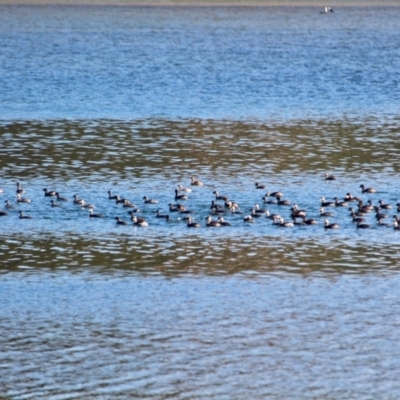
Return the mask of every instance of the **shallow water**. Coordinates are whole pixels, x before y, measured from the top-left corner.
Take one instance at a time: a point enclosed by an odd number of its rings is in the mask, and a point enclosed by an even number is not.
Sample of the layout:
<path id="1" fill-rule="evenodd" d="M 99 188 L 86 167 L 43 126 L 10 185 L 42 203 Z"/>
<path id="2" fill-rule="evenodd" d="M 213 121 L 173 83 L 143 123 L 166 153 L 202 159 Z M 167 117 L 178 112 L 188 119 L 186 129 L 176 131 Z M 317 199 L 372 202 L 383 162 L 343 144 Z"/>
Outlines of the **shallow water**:
<path id="1" fill-rule="evenodd" d="M 140 398 L 344 398 L 397 398 L 399 365 L 399 233 L 392 226 L 399 194 L 398 35 L 397 8 L 352 8 L 321 16 L 317 8 L 155 7 L 0 7 L 1 76 L 0 167 L 1 208 L 8 199 L 15 207 L 0 219 L 0 366 L 0 397 L 7 399 Z M 357 229 L 349 215 L 349 207 L 325 207 L 336 214 L 328 220 L 341 224 L 339 230 L 325 231 L 319 211 L 321 197 L 342 199 L 349 192 L 377 206 L 379 199 L 393 206 L 380 226 L 372 212 L 364 216 L 371 229 Z M 281 229 L 264 216 L 247 225 L 242 219 L 256 203 L 290 220 L 290 207 L 262 203 L 264 194 L 277 190 L 319 224 Z M 215 190 L 237 202 L 244 214 L 223 214 L 231 227 L 209 228 L 204 225 Z M 168 203 L 175 203 L 174 190 L 179 184 L 193 189 L 185 203 L 202 228 L 188 229 L 183 214 L 168 211 Z M 128 209 L 108 198 L 108 190 L 134 202 L 150 226 L 136 228 L 129 220 Z M 94 205 L 103 218 L 89 218 L 88 210 L 72 203 L 74 193 Z M 42 188 L 58 191 L 69 200 L 54 208 Z M 20 182 L 31 204 L 16 203 L 16 183 Z M 360 184 L 376 187 L 378 194 L 361 194 Z M 191 175 L 203 180 L 204 187 L 190 186 Z M 156 217 L 156 209 L 171 216 L 171 222 Z M 143 195 L 158 199 L 159 204 L 144 204 Z M 129 222 L 128 226 L 116 226 L 116 215 Z M 336 181 L 324 181 L 324 172 L 335 174 Z M 267 185 L 263 191 L 255 188 L 255 181 Z M 18 219 L 20 209 L 32 220 Z"/>

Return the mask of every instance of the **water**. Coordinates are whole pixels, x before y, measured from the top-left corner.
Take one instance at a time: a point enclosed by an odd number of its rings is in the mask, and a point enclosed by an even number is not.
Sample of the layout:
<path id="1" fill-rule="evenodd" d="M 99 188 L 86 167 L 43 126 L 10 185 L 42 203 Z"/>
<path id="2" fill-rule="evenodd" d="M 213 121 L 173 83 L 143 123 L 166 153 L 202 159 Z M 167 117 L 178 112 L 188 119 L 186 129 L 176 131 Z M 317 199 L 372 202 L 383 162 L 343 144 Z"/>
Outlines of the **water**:
<path id="1" fill-rule="evenodd" d="M 398 87 L 399 53 L 397 8 L 345 8 L 323 16 L 313 7 L 120 7 L 2 6 L 0 14 L 1 115 L 0 128 L 0 201 L 10 200 L 15 207 L 0 219 L 1 351 L 0 395 L 6 399 L 75 398 L 268 398 L 396 398 L 398 393 L 399 351 L 399 234 L 392 225 L 399 197 L 400 146 L 399 142 Z M 346 207 L 325 207 L 336 214 L 328 220 L 341 224 L 339 230 L 327 231 L 319 214 L 320 198 L 342 198 L 349 192 L 377 205 L 379 200 L 392 205 L 382 226 L 371 212 L 364 216 L 371 229 L 357 229 Z M 281 229 L 264 216 L 247 225 L 242 219 L 256 203 L 290 220 L 290 207 L 262 203 L 264 194 L 277 190 L 319 224 Z M 224 214 L 231 227 L 209 228 L 204 225 L 215 190 L 237 202 L 244 214 Z M 107 190 L 133 201 L 150 224 L 146 228 L 116 225 L 116 215 L 129 222 L 128 208 L 109 200 Z M 174 190 L 180 184 L 193 189 L 185 203 L 202 228 L 188 229 L 183 214 L 169 212 L 168 203 L 175 203 Z M 71 202 L 74 194 L 95 205 L 104 218 L 89 218 L 89 211 Z M 56 190 L 70 200 L 52 208 L 42 189 Z M 16 182 L 21 183 L 32 203 L 16 204 Z M 379 193 L 362 195 L 359 184 L 375 187 Z M 203 180 L 204 187 L 190 186 L 191 175 Z M 158 199 L 157 205 L 144 204 L 143 195 Z M 155 216 L 158 209 L 172 218 L 169 222 Z M 336 181 L 324 181 L 324 172 L 334 173 Z M 20 209 L 33 219 L 19 220 Z M 266 185 L 266 190 L 256 190 L 255 181 Z"/>

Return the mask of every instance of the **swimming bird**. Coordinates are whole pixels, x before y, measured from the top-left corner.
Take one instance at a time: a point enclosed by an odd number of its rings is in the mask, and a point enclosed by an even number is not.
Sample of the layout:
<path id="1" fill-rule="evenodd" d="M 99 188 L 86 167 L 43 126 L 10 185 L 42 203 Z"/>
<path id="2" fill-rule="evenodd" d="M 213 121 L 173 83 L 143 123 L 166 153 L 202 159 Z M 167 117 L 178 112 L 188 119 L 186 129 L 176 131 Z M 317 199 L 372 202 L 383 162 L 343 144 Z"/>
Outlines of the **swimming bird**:
<path id="1" fill-rule="evenodd" d="M 252 211 L 258 214 L 266 214 L 268 210 L 264 208 L 260 208 L 259 204 L 255 204 L 253 208 L 252 207 Z"/>
<path id="2" fill-rule="evenodd" d="M 277 219 L 282 218 L 280 214 L 273 213 L 275 214 L 270 214 L 270 213 L 268 210 L 266 213 L 266 218 L 269 219 L 273 220 Z"/>
<path id="3" fill-rule="evenodd" d="M 263 203 L 268 204 L 275 204 L 278 202 L 275 200 L 269 199 L 265 196 L 262 198 L 263 202 Z"/>
<path id="4" fill-rule="evenodd" d="M 225 209 L 221 206 L 217 204 L 216 204 L 214 200 L 212 200 L 211 203 L 210 209 L 212 214 L 218 214 L 225 213 Z"/>
<path id="5" fill-rule="evenodd" d="M 28 198 L 24 198 L 20 196 L 20 194 L 15 195 L 17 196 L 17 202 L 20 203 L 31 203 L 31 200 Z"/>
<path id="6" fill-rule="evenodd" d="M 187 220 L 187 227 L 192 228 L 199 228 L 201 227 L 200 223 L 193 221 L 193 219 L 190 215 Z"/>
<path id="7" fill-rule="evenodd" d="M 220 226 L 231 226 L 233 225 L 229 222 L 224 220 L 223 216 L 221 216 L 218 218 L 218 222 L 222 225 Z"/>
<path id="8" fill-rule="evenodd" d="M 334 197 L 335 202 L 335 206 L 338 207 L 347 207 L 349 205 L 348 202 L 344 201 L 339 201 L 338 197 Z"/>
<path id="9" fill-rule="evenodd" d="M 375 215 L 376 219 L 383 219 L 388 217 L 388 214 L 382 213 L 380 212 L 380 208 L 378 206 L 374 206 L 375 211 L 376 213 Z"/>
<path id="10" fill-rule="evenodd" d="M 179 191 L 181 192 L 185 192 L 189 193 L 192 192 L 192 189 L 181 186 L 183 185 L 179 185 L 177 186 Z"/>
<path id="11" fill-rule="evenodd" d="M 400 224 L 395 220 L 393 224 L 394 226 L 394 230 L 399 231 L 400 231 Z"/>
<path id="12" fill-rule="evenodd" d="M 358 222 L 357 223 L 357 228 L 362 229 L 367 229 L 372 227 L 368 224 L 364 223 L 360 221 Z"/>
<path id="13" fill-rule="evenodd" d="M 117 221 L 117 225 L 128 225 L 128 223 L 120 218 L 121 217 L 116 216 L 115 218 Z"/>
<path id="14" fill-rule="evenodd" d="M 144 196 L 143 199 L 146 205 L 147 204 L 158 204 L 158 201 L 154 199 L 149 198 L 146 196 Z"/>
<path id="15" fill-rule="evenodd" d="M 192 176 L 191 179 L 191 185 L 193 186 L 197 186 L 201 187 L 203 186 L 203 182 L 197 179 L 194 179 L 196 178 Z"/>
<path id="16" fill-rule="evenodd" d="M 389 204 L 384 203 L 383 200 L 380 200 L 377 202 L 381 205 L 379 207 L 382 209 L 392 209 L 392 206 Z"/>
<path id="17" fill-rule="evenodd" d="M 161 214 L 161 212 L 158 208 L 156 211 L 156 217 L 159 218 L 166 218 L 167 215 Z"/>
<path id="18" fill-rule="evenodd" d="M 93 209 L 91 208 L 89 208 L 89 217 L 94 218 L 102 218 L 103 216 L 103 214 L 99 213 L 94 213 Z"/>
<path id="19" fill-rule="evenodd" d="M 7 216 L 8 214 L 9 213 L 5 211 L 0 209 L 0 216 Z"/>
<path id="20" fill-rule="evenodd" d="M 283 193 L 279 191 L 277 191 L 270 193 L 271 192 L 266 193 L 265 197 L 275 197 L 279 198 L 278 197 L 282 198 L 283 197 Z"/>
<path id="21" fill-rule="evenodd" d="M 193 210 L 187 209 L 186 208 L 184 205 L 178 204 L 178 211 L 183 214 L 190 214 L 194 212 Z"/>
<path id="22" fill-rule="evenodd" d="M 19 218 L 22 219 L 32 219 L 32 217 L 28 215 L 24 215 L 23 211 L 19 211 Z"/>
<path id="23" fill-rule="evenodd" d="M 179 206 L 180 208 L 180 204 L 171 204 L 170 202 L 169 207 L 169 211 L 172 212 L 178 212 L 180 211 Z"/>
<path id="24" fill-rule="evenodd" d="M 77 205 L 80 205 L 84 203 L 84 200 L 79 198 L 78 195 L 74 194 L 76 195 L 73 195 L 73 203 Z"/>
<path id="25" fill-rule="evenodd" d="M 390 225 L 389 223 L 383 222 L 383 219 L 378 219 L 378 226 L 382 226 L 389 227 Z"/>
<path id="26" fill-rule="evenodd" d="M 175 201 L 188 200 L 188 196 L 187 196 L 184 194 L 179 194 L 178 190 L 176 188 L 175 191 Z"/>
<path id="27" fill-rule="evenodd" d="M 143 218 L 139 218 L 133 215 L 132 218 L 133 224 L 134 226 L 147 227 L 149 225 L 147 221 Z"/>
<path id="28" fill-rule="evenodd" d="M 16 208 L 11 204 L 9 200 L 5 200 L 5 208 L 9 210 Z"/>
<path id="29" fill-rule="evenodd" d="M 255 183 L 256 189 L 264 189 L 267 187 L 263 184 L 261 184 L 257 182 Z"/>
<path id="30" fill-rule="evenodd" d="M 325 5 L 324 10 L 320 11 L 320 14 L 325 14 L 332 13 L 335 11 L 331 8 L 333 7 L 326 6 Z"/>
<path id="31" fill-rule="evenodd" d="M 93 209 L 97 207 L 92 204 L 88 203 L 86 203 L 82 198 L 81 201 L 79 204 L 82 208 L 91 209 Z"/>
<path id="32" fill-rule="evenodd" d="M 320 212 L 320 216 L 330 217 L 334 216 L 334 213 L 329 211 L 325 211 L 323 207 L 322 206 L 319 210 Z"/>
<path id="33" fill-rule="evenodd" d="M 215 199 L 216 201 L 221 200 L 225 201 L 225 202 L 229 200 L 227 196 L 221 195 L 220 195 L 218 191 L 214 190 L 216 191 L 213 191 L 213 194 L 215 194 Z"/>
<path id="34" fill-rule="evenodd" d="M 363 201 L 362 200 L 358 202 L 358 207 L 359 211 L 365 212 L 366 213 L 374 211 L 374 206 L 372 206 L 372 201 L 370 200 L 368 200 L 367 204 L 364 205 Z"/>
<path id="35" fill-rule="evenodd" d="M 46 188 L 43 189 L 44 193 L 44 196 L 48 197 L 52 196 L 56 196 L 56 191 L 50 191 Z"/>
<path id="36" fill-rule="evenodd" d="M 320 202 L 321 200 L 321 206 L 324 207 L 333 207 L 335 206 L 335 202 L 327 201 L 326 200 L 324 197 L 321 197 Z"/>
<path id="37" fill-rule="evenodd" d="M 361 198 L 354 196 L 349 192 L 349 194 L 348 192 L 344 198 L 344 201 L 349 202 L 358 202 L 362 200 Z"/>
<path id="38" fill-rule="evenodd" d="M 123 203 L 122 204 L 123 207 L 128 208 L 137 208 L 137 206 L 129 201 L 128 199 L 124 199 Z"/>
<path id="39" fill-rule="evenodd" d="M 282 201 L 281 196 L 275 196 L 277 199 L 277 205 L 282 205 L 287 206 L 291 204 L 289 200 L 283 200 Z"/>
<path id="40" fill-rule="evenodd" d="M 356 223 L 362 222 L 366 221 L 364 220 L 366 219 L 361 216 L 356 215 L 355 211 L 351 207 L 351 213 L 352 221 Z"/>
<path id="41" fill-rule="evenodd" d="M 111 200 L 116 200 L 118 199 L 118 195 L 112 195 L 112 193 L 109 189 L 108 192 L 108 198 Z"/>
<path id="42" fill-rule="evenodd" d="M 400 203 L 398 203 L 396 204 L 397 208 L 397 212 L 400 212 Z"/>
<path id="43" fill-rule="evenodd" d="M 362 184 L 361 183 L 360 187 L 362 191 L 363 195 L 365 193 L 376 193 L 377 191 L 377 190 L 371 187 L 367 188 Z"/>
<path id="44" fill-rule="evenodd" d="M 52 208 L 53 207 L 60 207 L 60 204 L 56 203 L 55 200 L 51 200 L 50 204 Z"/>
<path id="45" fill-rule="evenodd" d="M 318 224 L 318 221 L 317 220 L 312 218 L 310 219 L 306 219 L 305 215 L 303 218 L 302 216 L 303 222 L 306 225 L 313 225 Z"/>
<path id="46" fill-rule="evenodd" d="M 17 185 L 16 194 L 21 194 L 25 193 L 25 190 L 24 190 L 19 182 L 17 182 L 16 185 Z"/>
<path id="47" fill-rule="evenodd" d="M 289 221 L 286 221 L 281 217 L 275 219 L 273 224 L 282 227 L 294 227 L 294 223 Z"/>
<path id="48" fill-rule="evenodd" d="M 209 227 L 220 227 L 221 225 L 219 221 L 213 220 L 212 221 L 212 217 L 210 215 L 206 217 L 206 226 Z"/>
<path id="49" fill-rule="evenodd" d="M 339 224 L 335 223 L 329 223 L 329 220 L 326 219 L 324 222 L 324 228 L 327 229 L 338 229 L 340 228 Z"/>
<path id="50" fill-rule="evenodd" d="M 254 218 L 250 215 L 248 215 L 244 217 L 243 220 L 244 222 L 249 223 L 253 223 L 255 222 Z"/>
<path id="51" fill-rule="evenodd" d="M 327 180 L 336 180 L 336 177 L 333 175 L 327 173 L 323 173 L 325 174 L 323 175 L 326 181 Z"/>
<path id="52" fill-rule="evenodd" d="M 66 198 L 59 195 L 61 194 L 58 192 L 56 192 L 57 201 L 70 201 Z"/>

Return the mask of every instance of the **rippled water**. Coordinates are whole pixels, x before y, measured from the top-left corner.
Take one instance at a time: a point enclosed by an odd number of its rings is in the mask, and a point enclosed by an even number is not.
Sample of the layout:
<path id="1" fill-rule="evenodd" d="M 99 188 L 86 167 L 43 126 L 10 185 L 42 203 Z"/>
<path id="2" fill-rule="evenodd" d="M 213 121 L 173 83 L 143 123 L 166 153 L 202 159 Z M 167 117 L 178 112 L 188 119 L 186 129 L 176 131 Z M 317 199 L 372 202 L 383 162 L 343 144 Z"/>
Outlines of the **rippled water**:
<path id="1" fill-rule="evenodd" d="M 317 8 L 155 7 L 0 7 L 1 76 L 0 167 L 0 208 L 7 199 L 15 206 L 0 218 L 0 366 L 0 397 L 6 399 L 163 398 L 396 398 L 399 391 L 399 255 L 400 231 L 393 230 L 393 215 L 398 215 L 400 158 L 398 102 L 398 8 L 349 8 L 321 16 Z M 392 205 L 382 226 L 371 212 L 364 217 L 372 228 L 359 230 L 349 216 L 349 207 L 325 207 L 335 215 L 328 220 L 341 224 L 339 230 L 325 231 L 319 211 L 321 197 L 342 199 L 349 192 L 377 206 L 379 200 Z M 264 194 L 277 190 L 319 222 L 315 225 L 280 228 L 264 216 L 250 225 L 242 220 L 256 203 L 290 220 L 290 207 L 262 203 Z M 215 190 L 237 202 L 244 214 L 223 214 L 231 227 L 209 228 L 204 225 Z M 185 203 L 202 228 L 188 229 L 183 214 L 168 211 L 168 204 L 175 203 L 174 190 L 180 184 L 193 189 Z M 116 225 L 116 215 L 129 222 L 128 209 L 108 198 L 108 190 L 135 203 L 150 226 Z M 89 212 L 72 202 L 74 194 L 95 205 L 104 218 L 89 218 Z M 59 191 L 68 201 L 52 208 L 42 188 Z M 16 183 L 20 182 L 31 204 L 16 203 Z M 361 194 L 360 183 L 377 188 L 376 194 Z M 190 186 L 191 175 L 203 180 L 204 187 Z M 144 204 L 143 195 L 158 199 L 158 204 Z M 171 216 L 171 221 L 156 217 L 156 209 Z M 335 174 L 337 180 L 325 182 L 324 172 Z M 263 191 L 255 188 L 255 181 L 267 185 Z M 20 210 L 33 219 L 18 219 Z"/>

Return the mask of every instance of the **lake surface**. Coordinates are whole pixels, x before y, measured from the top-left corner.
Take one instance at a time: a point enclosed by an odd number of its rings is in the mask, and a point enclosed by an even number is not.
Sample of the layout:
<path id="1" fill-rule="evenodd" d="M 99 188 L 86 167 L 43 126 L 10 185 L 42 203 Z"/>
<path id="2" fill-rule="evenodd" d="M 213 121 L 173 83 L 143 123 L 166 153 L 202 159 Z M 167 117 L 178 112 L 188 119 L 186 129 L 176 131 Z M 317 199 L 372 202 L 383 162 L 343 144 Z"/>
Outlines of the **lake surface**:
<path id="1" fill-rule="evenodd" d="M 124 7 L 1 6 L 0 11 L 0 105 L 0 201 L 3 210 L 8 199 L 14 208 L 0 218 L 0 367 L 0 399 L 141 398 L 283 398 L 396 398 L 399 391 L 400 232 L 392 225 L 400 202 L 399 29 L 398 8 L 347 7 L 326 15 L 311 7 Z M 340 228 L 326 231 L 320 211 L 321 198 L 343 200 L 348 192 L 378 207 L 380 202 L 391 205 L 380 225 L 373 211 L 364 216 L 368 229 L 356 228 L 348 208 L 358 209 L 357 201 L 345 207 L 325 207 Z M 263 196 L 281 190 L 285 199 L 305 210 L 317 224 L 279 227 L 264 214 L 252 224 L 243 221 L 256 204 L 291 221 L 290 206 L 264 203 Z M 147 219 L 149 227 L 133 226 L 127 208 L 109 199 L 108 191 L 130 200 L 139 210 L 134 214 Z M 215 200 L 232 226 L 206 227 L 206 216 L 220 217 L 209 208 Z M 183 213 L 169 211 L 169 204 L 184 203 L 201 228 L 188 228 Z M 42 189 L 56 190 L 67 200 L 52 208 Z M 88 209 L 73 203 L 74 194 L 93 205 L 102 218 L 90 218 Z M 214 191 L 238 203 L 242 214 L 229 212 Z M 178 184 L 191 189 L 187 200 L 174 199 Z M 17 181 L 22 185 L 29 203 L 16 203 Z M 361 193 L 360 184 L 376 188 L 377 193 Z M 204 182 L 202 187 L 190 185 L 192 176 Z M 157 204 L 145 204 L 143 196 L 159 200 Z M 336 180 L 326 181 L 323 173 L 335 174 Z M 170 220 L 156 217 L 156 211 L 170 216 Z M 128 225 L 117 225 L 115 217 L 128 221 Z M 20 220 L 19 211 L 33 218 Z M 267 186 L 257 190 L 255 182 Z"/>

